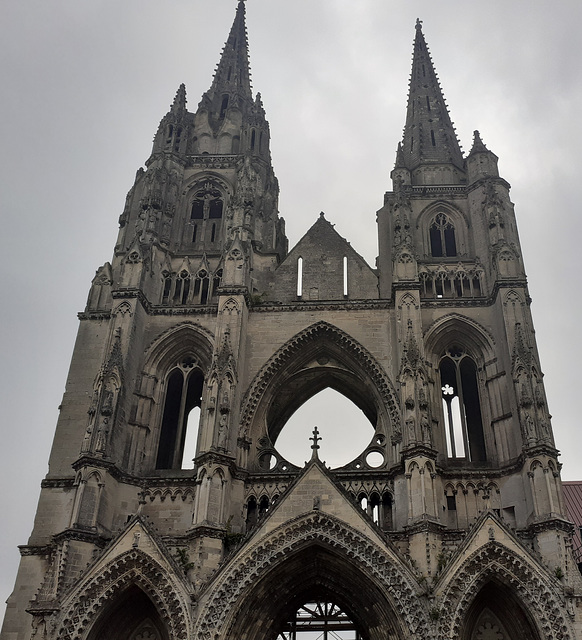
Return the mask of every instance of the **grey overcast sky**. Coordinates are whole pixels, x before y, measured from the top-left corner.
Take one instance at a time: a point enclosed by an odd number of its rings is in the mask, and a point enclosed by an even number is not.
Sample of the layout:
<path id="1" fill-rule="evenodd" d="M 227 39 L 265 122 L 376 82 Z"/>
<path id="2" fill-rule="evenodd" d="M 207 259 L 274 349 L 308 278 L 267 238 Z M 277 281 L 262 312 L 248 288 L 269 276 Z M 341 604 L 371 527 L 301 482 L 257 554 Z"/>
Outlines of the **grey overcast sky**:
<path id="1" fill-rule="evenodd" d="M 479 129 L 486 145 L 499 156 L 500 174 L 511 183 L 533 303 L 533 313 L 557 445 L 562 451 L 563 479 L 582 479 L 582 439 L 578 403 L 582 394 L 576 369 L 582 361 L 582 348 L 577 327 L 581 314 L 579 264 L 582 242 L 581 209 L 577 192 L 582 173 L 582 75 L 580 30 L 582 7 L 580 0 L 495 0 L 472 2 L 465 0 L 247 0 L 247 18 L 254 89 L 261 92 L 271 128 L 273 164 L 281 186 L 280 210 L 285 219 L 292 246 L 324 210 L 337 229 L 373 266 L 377 250 L 375 213 L 381 206 L 404 122 L 415 19 L 419 16 L 464 150 L 470 150 L 473 129 Z M 98 267 L 111 258 L 119 215 L 136 172 L 150 154 L 152 138 L 180 83 L 185 82 L 192 111 L 208 87 L 234 15 L 236 0 L 4 0 L 0 7 L 0 80 L 4 97 L 0 105 L 0 168 L 2 344 L 0 477 L 4 488 L 0 497 L 0 601 L 10 595 L 19 557 L 16 545 L 26 543 L 32 524 L 41 480 L 47 470 L 48 455 L 77 328 L 76 313 L 84 308 L 90 281 Z"/>

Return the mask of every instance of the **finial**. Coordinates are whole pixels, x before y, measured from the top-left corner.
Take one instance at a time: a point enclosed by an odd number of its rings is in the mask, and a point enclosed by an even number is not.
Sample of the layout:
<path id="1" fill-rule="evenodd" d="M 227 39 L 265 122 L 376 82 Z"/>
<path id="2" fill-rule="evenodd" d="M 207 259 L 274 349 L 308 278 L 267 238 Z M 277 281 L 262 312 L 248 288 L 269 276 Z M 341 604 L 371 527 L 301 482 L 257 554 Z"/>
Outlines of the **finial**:
<path id="1" fill-rule="evenodd" d="M 318 443 L 321 439 L 319 436 L 319 432 L 317 426 L 315 426 L 313 432 L 313 436 L 309 438 L 309 439 L 313 441 L 313 445 L 311 447 L 312 451 L 313 451 L 311 459 L 314 460 L 318 459 L 318 455 L 317 451 L 318 451 L 320 447 L 319 447 Z"/>
<path id="2" fill-rule="evenodd" d="M 416 20 L 416 26 L 415 24 L 416 30 L 421 30 L 423 22 L 418 18 Z"/>
<path id="3" fill-rule="evenodd" d="M 325 214 L 322 210 L 319 215 L 321 219 L 325 218 Z"/>

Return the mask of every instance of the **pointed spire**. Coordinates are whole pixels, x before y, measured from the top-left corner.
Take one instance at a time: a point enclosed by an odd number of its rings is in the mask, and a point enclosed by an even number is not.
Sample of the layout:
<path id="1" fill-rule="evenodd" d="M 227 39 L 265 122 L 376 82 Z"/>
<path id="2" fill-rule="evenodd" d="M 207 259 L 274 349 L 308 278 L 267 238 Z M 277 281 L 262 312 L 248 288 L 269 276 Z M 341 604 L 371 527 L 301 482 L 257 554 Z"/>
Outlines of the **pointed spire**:
<path id="1" fill-rule="evenodd" d="M 178 114 L 185 112 L 186 108 L 186 89 L 184 84 L 182 83 L 179 87 L 177 91 L 173 102 L 170 108 L 171 113 Z"/>
<path id="2" fill-rule="evenodd" d="M 223 49 L 220 60 L 216 69 L 211 87 L 205 97 L 210 100 L 213 105 L 218 101 L 222 102 L 222 98 L 225 93 L 231 100 L 241 98 L 252 102 L 252 96 L 246 25 L 245 15 L 246 11 L 244 0 L 239 0 L 234 21 L 227 40 Z"/>
<path id="3" fill-rule="evenodd" d="M 485 153 L 489 151 L 481 139 L 479 131 L 475 129 L 474 134 L 474 138 L 473 145 L 469 154 L 470 155 L 477 153 Z"/>
<path id="4" fill-rule="evenodd" d="M 406 121 L 402 147 L 404 163 L 410 171 L 424 164 L 451 164 L 462 170 L 464 166 L 463 156 L 448 111 L 440 85 L 422 30 L 422 22 L 417 19 L 412 68 L 410 80 Z"/>

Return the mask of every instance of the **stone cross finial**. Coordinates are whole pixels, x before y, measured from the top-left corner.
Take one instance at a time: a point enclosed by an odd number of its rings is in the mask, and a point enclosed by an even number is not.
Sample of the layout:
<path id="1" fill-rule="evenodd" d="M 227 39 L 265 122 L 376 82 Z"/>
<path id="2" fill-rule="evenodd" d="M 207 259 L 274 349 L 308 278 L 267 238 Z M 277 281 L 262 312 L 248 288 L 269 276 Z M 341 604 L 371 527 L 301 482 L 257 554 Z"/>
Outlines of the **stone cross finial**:
<path id="1" fill-rule="evenodd" d="M 313 432 L 313 436 L 309 438 L 309 439 L 313 441 L 313 446 L 312 444 L 311 448 L 313 452 L 312 455 L 312 460 L 317 459 L 318 459 L 318 455 L 317 451 L 318 451 L 320 447 L 319 447 L 318 443 L 321 439 L 319 436 L 319 432 L 317 426 L 315 426 Z"/>

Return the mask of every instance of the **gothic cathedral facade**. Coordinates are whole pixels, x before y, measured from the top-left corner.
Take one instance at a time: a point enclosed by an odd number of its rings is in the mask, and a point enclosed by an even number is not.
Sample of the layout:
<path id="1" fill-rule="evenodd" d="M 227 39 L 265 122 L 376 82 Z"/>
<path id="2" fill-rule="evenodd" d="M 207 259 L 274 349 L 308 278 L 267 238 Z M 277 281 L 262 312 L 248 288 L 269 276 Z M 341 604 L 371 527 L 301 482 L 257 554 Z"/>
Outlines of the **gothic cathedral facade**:
<path id="1" fill-rule="evenodd" d="M 270 161 L 270 131 L 259 93 L 252 97 L 244 4 L 241 0 L 211 86 L 194 112 L 188 111 L 183 84 L 155 134 L 152 153 L 127 196 L 113 258 L 96 272 L 80 326 L 51 455 L 31 538 L 21 549 L 21 565 L 4 623 L 1 640 L 297 640 L 297 636 L 371 640 L 573 640 L 582 638 L 582 582 L 571 552 L 572 526 L 566 518 L 559 470 L 532 323 L 527 285 L 508 183 L 498 174 L 497 159 L 476 133 L 471 151 L 463 157 L 421 28 L 417 22 L 405 128 L 391 176 L 393 184 L 378 212 L 379 258 L 372 269 L 322 215 L 289 252 L 283 219 L 278 216 L 278 184 Z M 291 464 L 278 450 L 277 439 L 291 415 L 311 397 L 329 387 L 356 403 L 372 425 L 370 441 L 344 466 L 331 470 L 319 458 L 318 433 L 314 431 L 311 459 L 302 467 Z M 197 433 L 195 460 L 183 463 L 185 439 Z"/>

